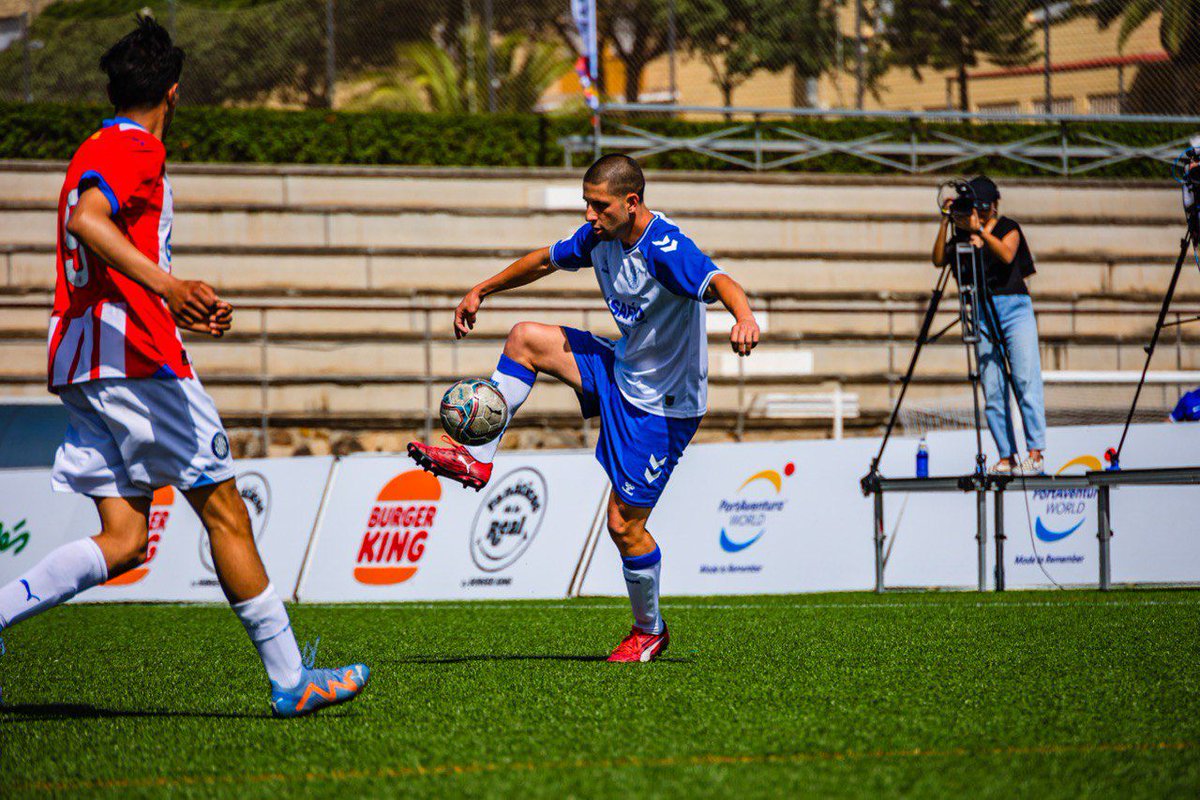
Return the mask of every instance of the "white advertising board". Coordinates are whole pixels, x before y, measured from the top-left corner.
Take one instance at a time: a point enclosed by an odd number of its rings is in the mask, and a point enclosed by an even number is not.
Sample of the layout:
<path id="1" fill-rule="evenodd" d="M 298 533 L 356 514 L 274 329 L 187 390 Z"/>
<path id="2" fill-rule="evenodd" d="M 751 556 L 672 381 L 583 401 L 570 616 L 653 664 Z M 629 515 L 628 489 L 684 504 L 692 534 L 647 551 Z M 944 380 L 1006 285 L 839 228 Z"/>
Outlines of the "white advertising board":
<path id="1" fill-rule="evenodd" d="M 1009 589 L 1098 583 L 1097 505 L 1095 489 L 1061 489 L 1020 492 L 1018 480 L 1004 496 L 1006 584 Z M 1112 489 L 1112 577 L 1115 582 L 1200 582 L 1200 539 L 1195 521 L 1200 518 L 1200 487 L 1127 487 Z M 888 586 L 976 587 L 975 499 L 973 494 L 886 494 L 885 530 L 893 539 L 885 575 Z M 1164 423 L 1132 426 L 1121 460 L 1126 469 L 1200 465 L 1200 426 Z M 1046 474 L 1079 474 L 1104 467 L 1103 452 L 1119 440 L 1122 426 L 1054 427 L 1047 432 Z M 964 431 L 930 435 L 929 442 L 931 475 L 963 474 L 973 469 L 975 448 L 974 432 Z M 916 441 L 904 438 L 888 445 L 909 456 L 907 464 L 886 474 L 895 477 L 912 476 Z M 990 587 L 994 576 L 994 495 L 989 495 L 987 514 L 989 529 L 987 572 Z M 985 445 L 992 461 L 995 453 L 988 438 Z"/>
<path id="2" fill-rule="evenodd" d="M 249 459 L 236 462 L 238 486 L 250 514 L 255 538 L 272 581 L 281 597 L 292 597 L 333 460 L 329 457 L 283 459 Z M 167 487 L 156 492 L 151 510 L 149 558 L 145 564 L 75 598 L 85 602 L 138 601 L 219 601 L 224 599 L 214 572 L 207 539 L 198 518 L 180 491 Z M 49 470 L 5 470 L 0 476 L 0 570 L 0 583 L 8 582 L 60 544 L 99 532 L 99 519 L 92 501 L 83 496 L 55 493 L 50 487 Z M 15 540 L 23 533 L 28 534 L 21 548 Z"/>
<path id="3" fill-rule="evenodd" d="M 858 484 L 878 446 L 878 439 L 693 446 L 687 450 L 648 525 L 664 552 L 662 588 L 666 595 L 777 593 L 871 589 L 873 584 L 872 500 L 862 496 Z M 1011 589 L 1098 582 L 1095 490 L 1056 490 L 1005 494 L 1006 580 Z M 975 588 L 977 579 L 976 504 L 972 493 L 890 494 L 885 495 L 885 529 L 888 537 L 887 586 Z M 1112 490 L 1113 580 L 1120 582 L 1200 582 L 1200 540 L 1194 520 L 1200 519 L 1200 489 L 1193 487 L 1128 487 Z M 1122 461 L 1127 468 L 1200 464 L 1200 427 L 1163 424 L 1133 426 Z M 1103 452 L 1120 436 L 1120 426 L 1059 427 L 1048 432 L 1047 472 L 1068 474 L 1099 468 Z M 932 475 L 958 475 L 973 471 L 976 445 L 974 431 L 934 433 L 928 438 Z M 602 542 L 583 582 L 584 595 L 617 595 L 625 593 L 618 559 Z M 891 477 L 913 476 L 917 441 L 897 438 L 890 443 L 881 472 Z M 987 570 L 991 586 L 994 564 L 992 495 L 988 499 Z M 986 431 L 984 445 L 992 463 L 996 456 Z"/>
<path id="4" fill-rule="evenodd" d="M 479 493 L 423 472 L 406 456 L 361 455 L 342 459 L 337 466 L 299 590 L 301 601 L 318 602 L 565 597 L 607 484 L 591 452 L 503 454 L 496 459 L 491 482 Z"/>
<path id="5" fill-rule="evenodd" d="M 665 595 L 688 595 L 807 592 L 872 588 L 873 584 L 872 505 L 857 490 L 857 481 L 869 461 L 873 446 L 868 440 L 699 445 L 687 448 L 647 526 L 663 551 L 662 588 Z M 626 593 L 619 558 L 609 542 L 602 541 L 585 577 L 582 594 L 617 595 Z"/>

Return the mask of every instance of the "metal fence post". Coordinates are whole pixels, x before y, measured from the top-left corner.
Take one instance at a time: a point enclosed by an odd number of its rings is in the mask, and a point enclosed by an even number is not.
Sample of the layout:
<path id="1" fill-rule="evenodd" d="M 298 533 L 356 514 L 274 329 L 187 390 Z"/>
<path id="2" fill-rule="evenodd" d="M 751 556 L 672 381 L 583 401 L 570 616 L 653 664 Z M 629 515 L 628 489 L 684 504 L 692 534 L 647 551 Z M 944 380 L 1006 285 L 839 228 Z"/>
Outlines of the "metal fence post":
<path id="1" fill-rule="evenodd" d="M 1052 66 L 1050 40 L 1050 0 L 1043 0 L 1042 4 L 1043 24 L 1043 63 L 1044 81 L 1045 113 L 1049 115 L 1052 104 Z"/>
<path id="2" fill-rule="evenodd" d="M 268 330 L 268 308 L 260 308 L 260 421 L 261 457 L 269 457 L 269 389 L 268 356 L 269 335 Z"/>
<path id="3" fill-rule="evenodd" d="M 462 43 L 466 64 L 466 77 L 463 83 L 463 89 L 466 93 L 467 105 L 467 112 L 474 115 L 477 111 L 477 100 L 476 69 L 474 43 L 470 40 L 472 21 L 472 14 L 470 0 L 463 0 L 464 28 L 464 35 Z"/>
<path id="4" fill-rule="evenodd" d="M 335 0 L 326 0 L 325 6 L 326 26 L 326 98 L 327 104 L 330 109 L 334 108 L 336 79 L 335 8 Z"/>
<path id="5" fill-rule="evenodd" d="M 885 592 L 884 579 L 884 565 L 883 561 L 884 545 L 884 529 L 883 492 L 881 488 L 876 485 L 874 493 L 874 540 L 875 562 L 875 593 L 881 593 Z"/>
<path id="6" fill-rule="evenodd" d="M 484 18 L 486 49 L 487 96 L 488 112 L 494 115 L 497 111 L 497 87 L 498 82 L 495 66 L 495 50 L 493 40 L 494 16 L 493 10 L 494 0 L 484 0 Z"/>
<path id="7" fill-rule="evenodd" d="M 32 52 L 33 48 L 31 26 L 31 16 L 29 12 L 25 12 L 20 15 L 23 47 L 23 92 L 25 103 L 33 103 L 32 74 Z"/>
<path id="8" fill-rule="evenodd" d="M 668 19 L 667 42 L 669 58 L 669 89 L 670 97 L 669 102 L 673 103 L 677 102 L 677 69 L 676 60 L 677 38 L 676 11 L 676 0 L 668 0 Z"/>
<path id="9" fill-rule="evenodd" d="M 1005 591 L 1005 576 L 1004 543 L 1006 539 L 1004 524 L 1004 484 L 998 484 L 994 496 L 994 521 L 995 529 L 994 533 L 995 545 L 994 590 L 1000 592 Z"/>
<path id="10" fill-rule="evenodd" d="M 1110 543 L 1112 535 L 1110 513 L 1110 486 L 1102 485 L 1097 488 L 1098 498 L 1098 520 L 1099 560 L 1099 590 L 1108 592 L 1111 582 Z"/>
<path id="11" fill-rule="evenodd" d="M 982 592 L 986 591 L 986 531 L 987 527 L 986 512 L 986 497 L 987 493 L 984 482 L 981 477 L 977 479 L 976 497 L 977 511 L 977 529 L 978 571 L 978 591 Z"/>
<path id="12" fill-rule="evenodd" d="M 433 376 L 432 345 L 431 312 L 428 308 L 423 311 L 424 325 L 423 343 L 425 367 L 424 373 L 425 401 L 425 415 L 423 431 L 423 437 L 426 442 L 431 441 L 433 426 L 432 412 L 433 396 Z"/>
<path id="13" fill-rule="evenodd" d="M 864 108 L 865 88 L 865 74 L 864 65 L 866 44 L 862 32 L 863 0 L 856 0 L 854 17 L 855 35 L 855 44 L 856 48 L 855 61 L 856 101 L 855 107 L 860 110 Z"/>

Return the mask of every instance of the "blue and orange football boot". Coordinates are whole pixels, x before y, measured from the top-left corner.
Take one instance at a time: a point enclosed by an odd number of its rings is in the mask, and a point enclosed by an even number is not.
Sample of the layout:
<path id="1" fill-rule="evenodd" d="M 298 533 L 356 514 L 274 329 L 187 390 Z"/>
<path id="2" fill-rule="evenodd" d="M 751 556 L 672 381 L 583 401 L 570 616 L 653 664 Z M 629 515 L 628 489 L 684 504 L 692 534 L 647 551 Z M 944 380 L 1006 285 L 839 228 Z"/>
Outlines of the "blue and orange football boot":
<path id="1" fill-rule="evenodd" d="M 356 698 L 365 687 L 369 679 L 369 670 L 364 664 L 354 664 L 338 668 L 326 669 L 302 668 L 300 681 L 294 688 L 284 689 L 271 680 L 271 703 L 273 714 L 277 717 L 289 718 L 306 715 L 327 707 L 350 701 Z"/>

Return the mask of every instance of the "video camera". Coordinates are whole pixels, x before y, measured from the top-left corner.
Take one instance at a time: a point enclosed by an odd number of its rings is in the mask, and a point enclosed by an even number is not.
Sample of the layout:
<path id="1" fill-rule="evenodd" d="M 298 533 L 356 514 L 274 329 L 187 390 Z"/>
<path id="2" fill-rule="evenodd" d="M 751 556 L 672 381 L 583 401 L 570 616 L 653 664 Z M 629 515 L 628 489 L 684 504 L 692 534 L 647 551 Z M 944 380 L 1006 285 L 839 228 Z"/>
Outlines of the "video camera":
<path id="1" fill-rule="evenodd" d="M 985 218 L 990 214 L 992 206 L 992 200 L 981 198 L 970 181 L 960 178 L 956 178 L 945 182 L 939 188 L 937 198 L 938 209 L 941 214 L 954 218 L 958 222 L 962 222 L 963 227 L 973 211 L 977 211 L 981 218 Z"/>
<path id="2" fill-rule="evenodd" d="M 1200 146 L 1193 146 L 1182 152 L 1175 160 L 1172 170 L 1174 179 L 1181 185 L 1183 206 L 1189 232 L 1193 241 L 1200 240 Z"/>
<path id="3" fill-rule="evenodd" d="M 958 287 L 962 336 L 964 343 L 972 345 L 980 341 L 982 334 L 980 327 L 980 318 L 983 303 L 987 302 L 983 258 L 969 241 L 958 241 L 950 252 L 954 269 L 953 273 Z M 956 225 L 966 228 L 972 211 L 977 212 L 982 220 L 990 216 L 993 202 L 990 196 L 982 197 L 971 181 L 959 178 L 948 181 L 940 185 L 938 193 L 938 206 L 941 213 L 954 219 Z M 995 193 L 994 185 L 984 179 L 977 179 L 985 182 L 983 188 Z"/>

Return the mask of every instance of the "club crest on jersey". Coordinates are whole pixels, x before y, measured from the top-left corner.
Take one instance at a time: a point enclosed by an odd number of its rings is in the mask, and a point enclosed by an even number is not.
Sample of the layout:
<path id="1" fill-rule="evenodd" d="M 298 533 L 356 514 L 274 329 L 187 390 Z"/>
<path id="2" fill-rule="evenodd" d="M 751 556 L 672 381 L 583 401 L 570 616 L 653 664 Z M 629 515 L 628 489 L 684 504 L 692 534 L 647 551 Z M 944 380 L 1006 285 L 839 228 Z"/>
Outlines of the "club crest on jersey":
<path id="1" fill-rule="evenodd" d="M 615 319 L 619 322 L 632 325 L 640 322 L 644 320 L 645 314 L 643 309 L 635 305 L 624 302 L 614 298 L 606 298 L 606 301 Z"/>
<path id="2" fill-rule="evenodd" d="M 227 457 L 229 453 L 229 442 L 225 432 L 219 432 L 212 437 L 211 448 L 214 455 L 219 459 L 223 459 Z"/>

